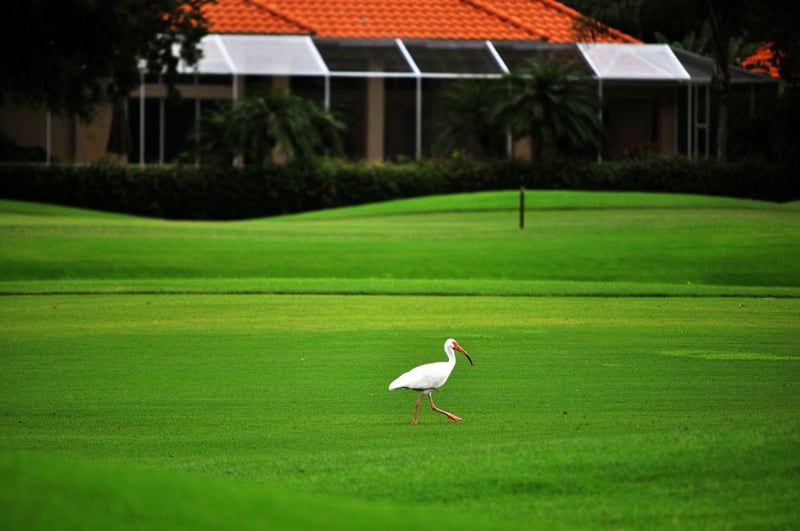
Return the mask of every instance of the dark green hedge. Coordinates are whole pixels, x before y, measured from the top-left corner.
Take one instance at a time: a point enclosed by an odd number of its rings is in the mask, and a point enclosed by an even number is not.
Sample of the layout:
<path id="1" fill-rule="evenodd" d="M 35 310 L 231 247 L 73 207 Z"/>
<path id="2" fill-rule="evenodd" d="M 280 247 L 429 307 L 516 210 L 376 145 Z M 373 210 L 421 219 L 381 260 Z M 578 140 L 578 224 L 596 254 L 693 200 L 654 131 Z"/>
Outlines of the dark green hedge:
<path id="1" fill-rule="evenodd" d="M 690 161 L 684 158 L 654 158 L 645 160 L 597 164 L 564 160 L 537 162 L 512 161 L 476 162 L 467 160 L 437 161 L 403 164 L 379 164 L 326 161 L 244 169 L 182 166 L 138 168 L 118 165 L 62 166 L 13 165 L 0 167 L 0 197 L 43 202 L 156 217 L 179 219 L 234 219 L 266 216 L 424 195 L 486 190 L 515 189 L 522 185 L 531 189 L 619 190 L 694 193 L 782 201 L 800 199 L 800 180 L 789 169 L 756 162 L 719 163 L 713 160 Z"/>

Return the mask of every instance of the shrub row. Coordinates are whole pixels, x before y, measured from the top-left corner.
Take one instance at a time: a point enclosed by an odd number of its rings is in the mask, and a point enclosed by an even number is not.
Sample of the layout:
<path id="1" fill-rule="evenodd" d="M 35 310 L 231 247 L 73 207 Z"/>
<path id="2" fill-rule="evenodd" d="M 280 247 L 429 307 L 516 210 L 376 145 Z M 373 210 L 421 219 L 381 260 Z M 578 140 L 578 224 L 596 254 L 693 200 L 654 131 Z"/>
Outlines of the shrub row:
<path id="1" fill-rule="evenodd" d="M 684 158 L 653 158 L 644 160 L 598 164 L 565 160 L 536 162 L 516 161 L 477 162 L 466 160 L 431 161 L 401 164 L 354 163 L 330 160 L 270 166 L 266 168 L 226 168 L 179 166 L 142 168 L 108 164 L 85 166 L 56 165 L 52 166 L 16 165 L 0 166 L 0 197 L 58 204 L 171 219 L 236 219 L 267 216 L 432 194 L 488 190 L 515 189 L 522 185 L 530 189 L 615 190 L 693 193 L 781 201 L 800 199 L 800 181 L 789 169 L 756 162 L 721 163 L 714 160 L 688 160 Z"/>

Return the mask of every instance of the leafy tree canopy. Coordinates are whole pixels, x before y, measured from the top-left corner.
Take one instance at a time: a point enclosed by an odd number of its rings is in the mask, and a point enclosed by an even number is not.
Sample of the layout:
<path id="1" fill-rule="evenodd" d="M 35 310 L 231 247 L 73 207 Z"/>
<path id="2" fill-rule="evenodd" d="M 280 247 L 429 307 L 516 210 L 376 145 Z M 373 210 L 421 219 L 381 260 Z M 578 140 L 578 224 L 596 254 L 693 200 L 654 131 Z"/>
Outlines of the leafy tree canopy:
<path id="1" fill-rule="evenodd" d="M 253 91 L 245 98 L 230 104 L 223 104 L 216 111 L 204 114 L 202 120 L 192 135 L 199 143 L 203 160 L 208 163 L 222 165 L 229 164 L 236 156 L 243 156 L 246 162 L 262 167 L 271 162 L 276 149 L 292 160 L 304 160 L 320 155 L 340 155 L 343 150 L 342 134 L 345 128 L 342 121 L 313 102 L 281 90 L 265 90 L 260 88 Z"/>
<path id="2" fill-rule="evenodd" d="M 447 156 L 457 151 L 463 151 L 477 157 L 499 157 L 505 153 L 504 144 L 500 144 L 499 149 L 497 139 L 504 140 L 506 133 L 505 126 L 495 117 L 495 108 L 501 99 L 508 96 L 507 86 L 494 80 L 479 80 L 466 78 L 455 81 L 439 95 L 437 107 L 436 138 L 433 147 L 434 154 Z"/>
<path id="3" fill-rule="evenodd" d="M 796 0 L 607 0 L 600 2 L 593 0 L 565 0 L 567 4 L 590 17 L 630 34 L 647 42 L 685 42 L 689 39 L 707 39 L 704 53 L 720 60 L 737 61 L 739 57 L 728 50 L 730 39 L 738 40 L 740 44 L 770 43 L 777 58 L 782 78 L 786 83 L 797 85 L 800 80 L 800 34 L 797 30 L 796 12 Z"/>
<path id="4" fill-rule="evenodd" d="M 537 62 L 531 61 L 528 68 L 508 76 L 508 97 L 501 100 L 495 109 L 495 114 L 506 127 L 519 136 L 530 136 L 534 143 L 534 156 L 538 159 L 542 158 L 545 142 L 551 142 L 557 150 L 562 146 L 574 148 L 597 148 L 603 136 L 603 130 L 598 113 L 598 105 L 592 85 L 573 63 L 561 63 L 554 61 Z"/>
<path id="5" fill-rule="evenodd" d="M 593 152 L 600 146 L 604 135 L 598 112 L 599 107 L 593 83 L 573 64 L 554 61 L 531 61 L 525 69 L 495 80 L 458 80 L 439 95 L 440 120 L 433 152 L 443 156 L 461 150 L 480 159 L 504 154 L 503 145 L 495 142 L 509 132 L 519 138 L 530 137 L 533 143 L 535 158 L 542 159 L 546 145 L 550 147 L 556 155 L 575 154 L 588 149 Z"/>
<path id="6" fill-rule="evenodd" d="M 88 120 L 96 103 L 115 99 L 126 94 L 139 83 L 138 63 L 140 59 L 146 60 L 148 73 L 161 73 L 170 90 L 174 90 L 179 59 L 193 65 L 200 57 L 198 43 L 207 32 L 207 25 L 200 8 L 207 0 L 13 0 L 5 8 L 0 30 L 3 42 L 0 48 L 0 96 L 37 105 L 45 105 L 55 112 L 78 115 Z"/>
<path id="7" fill-rule="evenodd" d="M 794 13 L 796 0 L 609 0 L 602 2 L 594 2 L 590 0 L 568 0 L 575 8 L 608 25 L 632 33 L 643 40 L 679 41 L 714 59 L 715 64 L 712 86 L 717 98 L 716 129 L 717 157 L 722 160 L 727 159 L 728 131 L 728 112 L 730 89 L 730 65 L 740 63 L 744 55 L 756 49 L 753 45 L 770 41 L 773 54 L 777 59 L 782 80 L 794 91 L 800 86 L 800 33 L 796 29 Z"/>

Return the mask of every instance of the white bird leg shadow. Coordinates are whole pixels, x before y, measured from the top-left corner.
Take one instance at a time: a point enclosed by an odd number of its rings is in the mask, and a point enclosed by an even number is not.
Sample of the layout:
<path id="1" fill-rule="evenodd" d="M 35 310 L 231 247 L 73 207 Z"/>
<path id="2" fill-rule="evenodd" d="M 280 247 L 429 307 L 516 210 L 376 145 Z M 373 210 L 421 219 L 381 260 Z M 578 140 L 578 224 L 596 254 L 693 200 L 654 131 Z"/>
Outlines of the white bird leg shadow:
<path id="1" fill-rule="evenodd" d="M 435 405 L 432 398 L 432 394 L 428 394 L 430 405 L 432 410 L 442 414 L 446 416 L 450 420 L 457 422 L 463 421 L 460 417 L 439 408 Z M 413 426 L 417 424 L 417 417 L 419 408 L 422 400 L 426 393 L 422 393 L 416 402 L 415 407 L 414 416 L 412 422 Z"/>

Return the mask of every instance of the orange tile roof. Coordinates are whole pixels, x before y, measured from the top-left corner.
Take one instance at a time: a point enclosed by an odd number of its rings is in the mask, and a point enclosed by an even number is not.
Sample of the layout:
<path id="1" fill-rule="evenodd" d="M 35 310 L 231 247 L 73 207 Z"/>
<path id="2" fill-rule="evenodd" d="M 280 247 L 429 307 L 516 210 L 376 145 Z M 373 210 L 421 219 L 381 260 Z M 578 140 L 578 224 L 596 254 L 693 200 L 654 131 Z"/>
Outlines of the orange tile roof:
<path id="1" fill-rule="evenodd" d="M 312 28 L 297 22 L 264 3 L 258 0 L 218 0 L 203 6 L 204 13 L 209 23 L 209 30 L 213 33 L 281 34 L 308 34 L 313 33 Z"/>
<path id="2" fill-rule="evenodd" d="M 513 16 L 544 34 L 549 42 L 562 43 L 574 42 L 582 40 L 578 26 L 578 22 L 583 16 L 577 11 L 554 0 L 491 0 L 487 2 L 497 10 Z M 608 42 L 639 43 L 640 41 L 630 36 L 612 28 L 608 28 L 608 34 L 599 36 L 594 40 L 598 42 Z"/>
<path id="3" fill-rule="evenodd" d="M 580 39 L 575 24 L 581 14 L 554 0 L 218 0 L 204 9 L 210 24 L 210 31 L 216 33 L 301 34 L 338 38 L 397 38 L 529 40 L 543 39 L 552 42 L 574 42 Z M 608 34 L 596 40 L 607 42 L 640 42 L 634 38 L 612 29 Z"/>
<path id="4" fill-rule="evenodd" d="M 760 47 L 749 57 L 742 61 L 742 66 L 756 72 L 766 74 L 774 78 L 779 79 L 780 75 L 770 44 L 765 44 Z"/>

